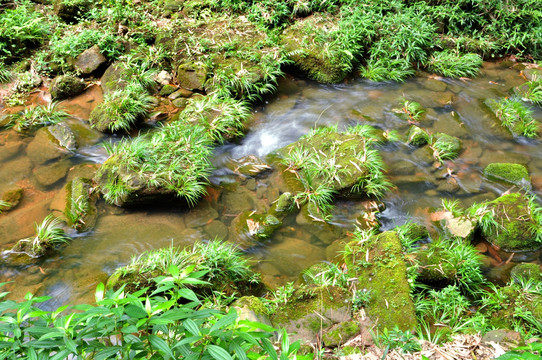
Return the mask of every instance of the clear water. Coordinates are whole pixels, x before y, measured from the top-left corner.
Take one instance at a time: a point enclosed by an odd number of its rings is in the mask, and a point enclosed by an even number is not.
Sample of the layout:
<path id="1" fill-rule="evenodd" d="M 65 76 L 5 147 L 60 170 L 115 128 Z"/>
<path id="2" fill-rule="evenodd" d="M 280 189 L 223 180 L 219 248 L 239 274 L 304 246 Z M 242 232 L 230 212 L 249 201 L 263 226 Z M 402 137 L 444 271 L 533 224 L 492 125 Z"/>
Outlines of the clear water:
<path id="1" fill-rule="evenodd" d="M 463 151 L 458 159 L 439 168 L 435 165 L 427 148 L 418 149 L 399 143 L 391 143 L 380 148 L 389 170 L 388 177 L 397 187 L 383 199 L 386 209 L 378 216 L 383 229 L 389 229 L 410 219 L 433 228 L 429 218 L 430 210 L 440 206 L 442 197 L 459 198 L 465 205 L 494 198 L 509 188 L 484 179 L 482 169 L 491 162 L 518 162 L 526 165 L 532 177 L 534 194 L 540 195 L 542 190 L 542 148 L 539 140 L 529 141 L 512 137 L 483 106 L 483 99 L 506 96 L 511 88 L 526 81 L 517 70 L 488 62 L 478 78 L 468 81 L 437 78 L 424 74 L 403 84 L 370 82 L 355 78 L 339 85 L 324 85 L 289 77 L 281 80 L 277 94 L 255 109 L 250 131 L 239 143 L 224 145 L 217 149 L 213 161 L 216 166 L 208 196 L 193 209 L 158 205 L 133 209 L 122 209 L 99 202 L 99 220 L 92 231 L 74 235 L 73 241 L 58 254 L 33 265 L 15 266 L 3 262 L 0 268 L 0 281 L 13 281 L 6 286 L 13 298 L 22 298 L 26 292 L 53 295 L 50 306 L 93 300 L 95 286 L 132 257 L 146 250 L 172 245 L 189 245 L 199 239 L 222 237 L 229 241 L 244 244 L 232 230 L 236 217 L 245 210 L 265 211 L 279 194 L 288 189 L 277 170 L 255 179 L 241 178 L 225 167 L 228 161 L 253 154 L 263 159 L 277 149 L 295 141 L 315 126 L 332 125 L 345 126 L 366 123 L 385 131 L 396 130 L 402 135 L 406 134 L 410 125 L 393 112 L 402 96 L 420 103 L 428 111 L 419 125 L 431 132 L 442 132 L 459 137 L 463 144 Z M 32 235 L 34 222 L 40 222 L 54 206 L 55 196 L 72 176 L 106 160 L 106 154 L 100 144 L 105 141 L 116 141 L 117 137 L 108 137 L 91 130 L 85 120 L 94 106 L 102 100 L 99 87 L 93 87 L 84 94 L 61 105 L 73 116 L 68 122 L 74 127 L 79 143 L 78 151 L 64 158 L 67 175 L 50 186 L 40 186 L 36 176 L 38 168 L 26 152 L 33 138 L 20 136 L 12 131 L 0 131 L 0 191 L 14 184 L 24 188 L 24 199 L 17 208 L 0 217 L 0 249 L 7 249 L 19 239 Z M 248 255 L 254 259 L 254 267 L 269 285 L 277 286 L 296 279 L 301 271 L 314 263 L 332 258 L 337 250 L 334 241 L 348 236 L 369 204 L 365 201 L 337 201 L 331 225 L 308 223 L 301 215 L 293 214 L 284 220 L 284 225 L 268 240 L 248 249 Z M 450 187 L 446 183 L 447 168 L 455 174 L 457 185 Z M 498 279 L 507 267 L 498 267 L 489 275 Z M 33 96 L 33 102 L 43 102 L 47 100 L 41 91 Z M 542 122 L 542 112 L 538 108 L 534 116 Z M 529 260 L 540 262 L 534 253 Z M 18 109 L 4 109 L 12 113 Z M 523 260 L 516 256 L 513 261 Z"/>

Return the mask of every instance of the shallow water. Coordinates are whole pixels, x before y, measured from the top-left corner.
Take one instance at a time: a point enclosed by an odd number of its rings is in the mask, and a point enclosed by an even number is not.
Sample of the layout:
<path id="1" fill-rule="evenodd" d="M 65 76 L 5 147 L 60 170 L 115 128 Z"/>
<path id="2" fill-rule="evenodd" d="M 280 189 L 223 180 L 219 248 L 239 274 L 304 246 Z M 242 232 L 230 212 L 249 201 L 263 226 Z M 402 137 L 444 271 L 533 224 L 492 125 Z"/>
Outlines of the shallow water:
<path id="1" fill-rule="evenodd" d="M 95 286 L 121 265 L 143 251 L 171 245 L 189 245 L 196 240 L 220 237 L 236 242 L 231 226 L 237 216 L 245 210 L 263 211 L 287 188 L 277 170 L 252 179 L 242 178 L 226 168 L 228 161 L 253 154 L 263 159 L 277 149 L 295 141 L 315 126 L 334 125 L 341 127 L 363 123 L 372 125 L 384 131 L 395 130 L 404 136 L 410 125 L 394 112 L 402 96 L 420 103 L 428 111 L 419 125 L 431 132 L 442 132 L 459 137 L 464 145 L 459 158 L 437 169 L 427 148 L 416 149 L 398 142 L 381 146 L 381 153 L 389 169 L 389 179 L 397 187 L 383 199 L 386 209 L 378 216 L 384 230 L 411 220 L 431 226 L 429 216 L 430 210 L 440 206 L 442 197 L 459 198 L 464 205 L 495 198 L 509 187 L 486 180 L 482 174 L 483 167 L 492 162 L 518 162 L 527 165 L 532 178 L 534 195 L 542 192 L 542 142 L 513 138 L 481 104 L 484 99 L 508 95 L 509 89 L 526 81 L 517 70 L 487 63 L 478 79 L 466 81 L 437 78 L 424 74 L 403 84 L 370 82 L 355 78 L 339 85 L 324 85 L 289 77 L 281 80 L 277 94 L 255 110 L 252 124 L 245 138 L 235 144 L 227 144 L 217 149 L 213 162 L 216 166 L 208 196 L 193 209 L 188 210 L 169 205 L 130 209 L 122 209 L 99 202 L 99 220 L 92 231 L 74 235 L 73 241 L 58 254 L 31 266 L 1 266 L 0 281 L 14 281 L 6 286 L 14 298 L 22 298 L 27 291 L 55 296 L 49 306 L 70 302 L 92 301 Z M 8 248 L 19 239 L 32 235 L 34 222 L 40 222 L 54 206 L 56 194 L 71 177 L 89 171 L 108 157 L 100 143 L 118 139 L 105 136 L 89 128 L 85 120 L 101 98 L 99 87 L 93 86 L 77 98 L 60 104 L 73 116 L 68 122 L 76 134 L 79 146 L 76 152 L 40 165 L 31 150 L 34 139 L 17 135 L 11 131 L 0 132 L 0 191 L 16 183 L 25 189 L 22 204 L 5 215 L 0 215 L 0 249 Z M 296 279 L 301 271 L 314 263 L 332 258 L 338 249 L 333 242 L 347 236 L 370 204 L 366 201 L 342 200 L 337 202 L 330 225 L 309 223 L 299 214 L 290 215 L 272 238 L 247 251 L 255 259 L 254 269 L 262 272 L 265 281 L 274 287 Z M 40 167 L 48 166 L 63 161 L 57 182 L 45 186 L 38 179 Z M 508 267 L 498 267 L 488 275 L 499 282 L 505 279 Z M 446 184 L 447 167 L 454 174 L 458 186 Z M 539 109 L 534 116 L 542 122 L 542 113 Z"/>

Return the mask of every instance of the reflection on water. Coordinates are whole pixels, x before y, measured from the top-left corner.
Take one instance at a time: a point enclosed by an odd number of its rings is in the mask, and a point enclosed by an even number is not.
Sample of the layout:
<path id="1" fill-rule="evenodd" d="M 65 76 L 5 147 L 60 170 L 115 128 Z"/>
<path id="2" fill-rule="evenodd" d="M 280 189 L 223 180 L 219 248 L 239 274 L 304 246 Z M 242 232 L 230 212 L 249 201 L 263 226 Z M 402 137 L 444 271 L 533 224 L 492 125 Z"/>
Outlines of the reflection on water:
<path id="1" fill-rule="evenodd" d="M 394 113 L 401 97 L 418 102 L 427 109 L 420 126 L 432 133 L 442 132 L 459 137 L 464 145 L 461 157 L 436 168 L 429 149 L 417 149 L 398 142 L 381 146 L 381 153 L 389 168 L 389 178 L 397 187 L 383 199 L 386 208 L 379 217 L 384 230 L 411 220 L 431 226 L 428 217 L 430 209 L 440 206 L 442 197 L 456 197 L 466 205 L 494 198 L 508 188 L 488 181 L 482 175 L 483 167 L 492 162 L 517 162 L 527 165 L 533 180 L 533 192 L 538 196 L 542 190 L 542 148 L 539 141 L 514 140 L 483 107 L 483 99 L 507 95 L 510 88 L 525 82 L 517 70 L 504 68 L 497 64 L 486 64 L 481 77 L 467 81 L 437 78 L 424 74 L 403 84 L 370 82 L 358 79 L 339 85 L 321 85 L 299 79 L 284 78 L 275 97 L 255 109 L 253 124 L 246 137 L 236 144 L 227 144 L 217 149 L 213 162 L 216 166 L 208 196 L 190 211 L 173 205 L 122 209 L 99 203 L 99 218 L 94 230 L 83 234 L 74 234 L 74 239 L 61 253 L 30 266 L 0 267 L 0 281 L 15 281 L 8 288 L 17 299 L 29 291 L 55 296 L 51 306 L 66 302 L 92 301 L 95 286 L 117 267 L 127 263 L 132 256 L 146 250 L 172 245 L 189 245 L 199 239 L 223 238 L 239 243 L 235 228 L 239 214 L 245 211 L 265 211 L 280 193 L 288 190 L 277 170 L 255 178 L 241 178 L 225 167 L 229 160 L 253 154 L 263 159 L 275 150 L 297 140 L 315 126 L 336 125 L 340 128 L 361 123 L 372 125 L 383 131 L 396 130 L 404 137 L 410 125 Z M 102 163 L 108 157 L 100 143 L 111 140 L 91 129 L 85 121 L 102 96 L 98 86 L 93 86 L 77 98 L 60 104 L 74 117 L 68 121 L 80 146 L 75 153 L 53 154 L 43 161 L 32 149 L 33 138 L 6 131 L 0 132 L 0 191 L 16 185 L 24 189 L 24 199 L 18 207 L 6 215 L 0 215 L 0 247 L 5 249 L 19 239 L 32 235 L 34 222 L 39 222 L 57 205 L 60 189 L 73 177 L 93 170 L 88 164 Z M 332 259 L 337 250 L 337 240 L 344 238 L 360 220 L 369 203 L 356 200 L 340 200 L 336 204 L 331 225 L 311 223 L 301 214 L 292 214 L 285 219 L 283 225 L 271 238 L 247 250 L 255 260 L 255 269 L 263 273 L 265 281 L 274 286 L 295 280 L 301 271 L 315 262 Z M 53 179 L 46 183 L 38 174 L 50 172 L 59 161 L 64 161 Z M 492 278 L 499 279 L 507 269 L 503 267 L 493 270 Z M 455 182 L 448 182 L 448 170 L 454 174 Z M 537 111 L 534 116 L 542 121 L 542 111 Z"/>

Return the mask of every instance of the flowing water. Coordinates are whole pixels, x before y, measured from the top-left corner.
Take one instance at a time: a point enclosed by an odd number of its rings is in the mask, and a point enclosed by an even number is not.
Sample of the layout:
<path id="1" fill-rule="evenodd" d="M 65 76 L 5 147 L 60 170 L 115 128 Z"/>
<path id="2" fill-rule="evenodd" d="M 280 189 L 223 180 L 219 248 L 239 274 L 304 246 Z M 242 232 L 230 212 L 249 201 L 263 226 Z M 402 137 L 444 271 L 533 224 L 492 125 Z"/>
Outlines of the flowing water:
<path id="1" fill-rule="evenodd" d="M 217 149 L 213 161 L 216 168 L 206 197 L 193 209 L 183 209 L 173 205 L 122 209 L 99 202 L 99 217 L 94 229 L 86 233 L 72 235 L 74 239 L 57 254 L 32 265 L 16 265 L 4 263 L 0 266 L 0 281 L 13 281 L 6 286 L 12 298 L 22 298 L 27 291 L 53 297 L 49 305 L 92 301 L 95 287 L 118 267 L 127 263 L 132 256 L 147 250 L 172 245 L 189 245 L 199 239 L 223 238 L 239 243 L 234 231 L 236 217 L 245 210 L 264 211 L 286 188 L 277 169 L 254 178 L 241 177 L 226 166 L 232 161 L 251 154 L 264 159 L 275 150 L 295 141 L 315 126 L 336 125 L 340 128 L 361 123 L 372 125 L 383 131 L 396 130 L 404 137 L 410 125 L 394 112 L 403 97 L 420 103 L 427 110 L 419 126 L 432 133 L 443 132 L 460 138 L 464 147 L 459 158 L 437 168 L 427 147 L 419 149 L 396 142 L 381 146 L 381 153 L 389 169 L 388 176 L 396 188 L 383 199 L 386 208 L 378 216 L 384 230 L 411 220 L 433 227 L 429 217 L 430 212 L 441 205 L 441 198 L 457 198 L 465 205 L 495 198 L 508 187 L 484 179 L 482 169 L 491 162 L 515 162 L 527 165 L 532 178 L 534 195 L 542 195 L 542 150 L 540 140 L 529 141 L 512 137 L 485 108 L 482 100 L 508 95 L 511 88 L 525 82 L 519 71 L 497 63 L 485 63 L 481 76 L 472 80 L 449 80 L 423 74 L 402 84 L 390 83 L 374 83 L 355 78 L 339 85 L 323 85 L 287 76 L 280 81 L 277 94 L 255 109 L 252 124 L 245 138 L 234 144 L 227 144 Z M 16 184 L 24 189 L 23 199 L 16 209 L 0 216 L 0 249 L 6 250 L 19 239 L 33 235 L 35 222 L 40 222 L 58 203 L 60 189 L 74 176 L 89 175 L 107 156 L 101 142 L 116 141 L 117 137 L 105 136 L 91 129 L 85 121 L 93 108 L 101 99 L 100 87 L 94 86 L 78 97 L 61 104 L 72 116 L 68 123 L 76 135 L 79 146 L 74 153 L 62 154 L 43 164 L 38 138 L 21 136 L 10 130 L 0 132 L 0 191 Z M 286 218 L 283 225 L 270 239 L 246 251 L 255 260 L 254 267 L 269 285 L 277 286 L 298 278 L 300 272 L 312 264 L 333 258 L 337 251 L 337 240 L 347 236 L 373 204 L 360 200 L 341 200 L 336 202 L 331 225 L 311 223 L 301 215 L 293 214 Z M 509 266 L 491 269 L 488 276 L 502 282 Z M 538 253 L 513 257 L 512 262 L 526 260 L 540 262 Z M 33 95 L 34 102 L 46 102 L 44 91 Z M 542 112 L 538 108 L 534 117 L 542 122 Z"/>

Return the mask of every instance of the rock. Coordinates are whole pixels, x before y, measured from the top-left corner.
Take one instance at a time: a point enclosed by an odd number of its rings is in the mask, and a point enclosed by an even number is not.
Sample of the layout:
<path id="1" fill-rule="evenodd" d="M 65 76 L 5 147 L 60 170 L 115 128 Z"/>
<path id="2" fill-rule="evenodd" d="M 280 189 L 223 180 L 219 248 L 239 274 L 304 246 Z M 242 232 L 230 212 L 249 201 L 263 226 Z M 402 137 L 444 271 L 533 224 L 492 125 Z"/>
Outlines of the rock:
<path id="1" fill-rule="evenodd" d="M 481 232 L 486 240 L 505 251 L 514 252 L 535 250 L 541 247 L 542 243 L 537 241 L 534 230 L 542 225 L 536 222 L 532 215 L 532 208 L 528 198 L 518 193 L 510 193 L 502 196 L 488 203 L 488 208 L 493 211 L 493 218 L 499 229 L 491 228 Z M 533 203 L 532 206 L 538 206 Z"/>
<path id="2" fill-rule="evenodd" d="M 89 75 L 93 73 L 97 70 L 108 61 L 103 54 L 102 56 L 101 50 L 96 44 L 77 56 L 75 60 L 74 65 L 75 69 L 83 75 Z"/>
<path id="3" fill-rule="evenodd" d="M 513 267 L 510 274 L 512 279 L 516 281 L 520 278 L 527 280 L 531 280 L 535 282 L 539 282 L 542 281 L 542 273 L 540 265 L 532 263 L 523 263 L 517 265 Z"/>
<path id="4" fill-rule="evenodd" d="M 189 101 L 185 98 L 179 98 L 172 101 L 172 105 L 178 108 L 184 108 L 187 106 L 188 102 Z"/>
<path id="5" fill-rule="evenodd" d="M 60 158 L 70 153 L 66 149 L 59 147 L 58 143 L 55 137 L 49 132 L 48 128 L 41 128 L 36 133 L 34 138 L 26 148 L 26 154 L 35 165 L 39 165 Z"/>
<path id="6" fill-rule="evenodd" d="M 429 137 L 428 133 L 426 131 L 415 125 L 412 125 L 410 128 L 407 136 L 408 136 L 407 144 L 415 146 L 422 146 L 428 143 Z"/>
<path id="7" fill-rule="evenodd" d="M 89 11 L 93 3 L 88 0 L 58 0 L 54 2 L 54 8 L 56 15 L 66 22 L 71 23 L 75 23 Z"/>
<path id="8" fill-rule="evenodd" d="M 19 154 L 24 144 L 21 140 L 16 142 L 11 142 L 4 144 L 0 146 L 0 160 L 3 161 L 7 160 Z"/>
<path id="9" fill-rule="evenodd" d="M 319 247 L 313 245 L 305 241 L 294 238 L 285 237 L 283 242 L 269 247 L 268 250 L 269 255 L 268 260 L 283 274 L 291 276 L 297 276 L 304 270 L 308 268 L 313 264 L 320 261 L 325 258 L 325 250 Z"/>
<path id="10" fill-rule="evenodd" d="M 334 325 L 326 331 L 323 335 L 322 339 L 325 346 L 331 348 L 336 347 L 346 342 L 353 337 L 357 335 L 362 331 L 359 325 L 356 321 L 346 321 Z"/>
<path id="11" fill-rule="evenodd" d="M 336 240 L 328 246 L 326 248 L 325 252 L 327 261 L 333 262 L 336 263 L 340 262 L 342 259 L 342 253 L 341 253 L 344 249 L 348 241 L 344 239 L 338 239 L 340 240 Z"/>
<path id="12" fill-rule="evenodd" d="M 269 211 L 269 214 L 273 215 L 282 220 L 287 214 L 291 213 L 294 208 L 294 196 L 290 192 L 286 192 L 281 194 L 278 199 L 274 201 Z"/>
<path id="13" fill-rule="evenodd" d="M 64 178 L 68 172 L 71 165 L 70 161 L 66 159 L 62 159 L 64 160 L 57 161 L 49 165 L 39 165 L 33 169 L 33 174 L 37 181 L 41 186 L 48 187 L 54 184 Z"/>
<path id="14" fill-rule="evenodd" d="M 523 338 L 519 332 L 514 331 L 506 329 L 495 329 L 497 330 L 492 330 L 483 335 L 482 342 L 486 344 L 495 343 L 499 344 L 504 345 L 508 348 L 513 348 L 519 346 L 521 343 Z"/>
<path id="15" fill-rule="evenodd" d="M 227 240 L 229 235 L 229 231 L 227 226 L 223 223 L 217 220 L 215 220 L 204 226 L 203 230 L 210 240 L 216 239 Z"/>
<path id="16" fill-rule="evenodd" d="M 461 189 L 458 182 L 455 177 L 450 176 L 443 179 L 441 179 L 437 184 L 437 191 L 446 193 L 451 194 L 455 193 L 461 190 Z"/>
<path id="17" fill-rule="evenodd" d="M 502 181 L 506 183 L 517 185 L 518 187 L 523 188 L 530 190 L 531 188 L 531 180 L 528 173 L 527 169 L 524 165 L 512 163 L 492 163 L 487 165 L 483 172 L 486 177 L 491 180 Z"/>
<path id="18" fill-rule="evenodd" d="M 401 242 L 396 232 L 387 231 L 378 235 L 372 236 L 367 242 L 361 243 L 353 241 L 349 245 L 351 253 L 343 258 L 350 272 L 349 276 L 358 278 L 357 288 L 370 291 L 370 300 L 365 309 L 368 316 L 376 325 L 377 329 L 392 329 L 396 326 L 403 331 L 415 329 L 417 323 L 414 305 L 410 297 L 410 286 L 407 279 L 407 270 L 402 248 Z"/>
<path id="19" fill-rule="evenodd" d="M 193 94 L 193 92 L 189 90 L 183 88 L 177 89 L 179 88 L 175 87 L 175 91 L 169 94 L 168 98 L 172 100 L 175 100 L 181 98 L 190 98 Z"/>
<path id="20" fill-rule="evenodd" d="M 81 79 L 75 76 L 69 75 L 62 75 L 56 77 L 50 87 L 51 96 L 53 100 L 60 100 L 68 98 L 73 97 L 81 93 L 85 90 L 86 86 L 85 82 Z"/>
<path id="21" fill-rule="evenodd" d="M 259 241 L 270 238 L 275 231 L 282 225 L 282 222 L 273 215 L 259 214 L 252 211 L 245 211 L 238 216 L 232 221 L 231 228 L 231 232 L 234 236 L 231 240 L 237 243 L 243 248 L 248 248 L 253 246 Z"/>
<path id="22" fill-rule="evenodd" d="M 92 181 L 86 178 L 76 177 L 66 185 L 66 199 L 64 213 L 67 219 L 68 224 L 80 232 L 87 231 L 95 226 L 97 218 L 97 210 L 96 206 L 97 198 L 97 194 L 92 191 Z"/>
<path id="23" fill-rule="evenodd" d="M 163 86 L 170 84 L 173 78 L 171 74 L 164 70 L 162 70 L 156 75 L 155 80 L 155 81 Z"/>
<path id="24" fill-rule="evenodd" d="M 219 216 L 218 212 L 212 207 L 204 203 L 203 203 L 196 207 L 197 208 L 192 209 L 184 216 L 184 220 L 187 227 L 191 227 L 192 228 L 197 227 L 204 226 L 208 223 L 218 218 Z"/>
<path id="25" fill-rule="evenodd" d="M 424 87 L 429 90 L 435 92 L 442 92 L 446 91 L 447 85 L 444 81 L 436 79 L 428 78 L 422 82 Z"/>
<path id="26" fill-rule="evenodd" d="M 186 89 L 194 91 L 204 91 L 204 85 L 208 75 L 208 71 L 204 64 L 196 62 L 192 62 L 179 65 L 177 72 L 177 80 L 180 86 Z"/>
<path id="27" fill-rule="evenodd" d="M 23 195 L 23 188 L 19 187 L 14 187 L 12 188 L 4 191 L 1 196 L 0 199 L 10 204 L 9 209 L 12 209 L 16 207 L 19 203 L 20 202 Z M 2 211 L 7 211 L 7 208 Z"/>
<path id="28" fill-rule="evenodd" d="M 18 209 L 14 210 L 13 213 L 6 216 L 0 216 L 0 244 L 4 245 L 25 238 L 35 235 L 35 224 L 36 222 L 40 223 L 49 213 L 49 199 L 36 201 L 24 206 L 20 205 Z"/>
<path id="29" fill-rule="evenodd" d="M 257 297 L 253 296 L 244 296 L 234 301 L 230 306 L 237 310 L 239 320 L 245 320 L 262 323 L 269 326 L 272 326 L 271 322 L 268 315 L 268 311 L 261 299 Z"/>
<path id="30" fill-rule="evenodd" d="M 446 154 L 440 156 L 440 159 L 445 160 L 449 160 L 453 159 L 457 157 L 461 150 L 461 141 L 456 137 L 443 133 L 436 133 L 433 137 L 434 141 L 432 145 L 435 149 L 447 149 Z"/>
<path id="31" fill-rule="evenodd" d="M 257 157 L 253 155 L 249 155 L 238 159 L 233 159 L 229 161 L 226 165 L 227 168 L 236 173 L 240 175 L 248 177 L 252 176 L 256 176 L 265 172 L 266 172 L 272 168 L 264 161 Z"/>
<path id="32" fill-rule="evenodd" d="M 259 210 L 257 202 L 253 193 L 246 189 L 241 187 L 237 187 L 237 188 L 231 191 L 227 191 L 223 192 L 221 196 L 221 200 L 225 207 L 228 213 L 233 214 L 238 214 L 250 210 Z"/>
<path id="33" fill-rule="evenodd" d="M 173 85 L 167 84 L 161 88 L 159 95 L 160 93 L 160 96 L 166 96 L 170 95 L 176 91 L 177 89 L 177 87 Z"/>
<path id="34" fill-rule="evenodd" d="M 275 313 L 271 316 L 271 321 L 276 328 L 284 328 L 289 335 L 290 341 L 295 341 L 300 340 L 304 343 L 307 342 L 314 343 L 324 330 L 330 329 L 332 325 L 343 322 L 351 321 L 349 301 L 351 295 L 341 288 L 332 286 L 328 287 L 303 289 L 297 289 L 284 306 L 278 308 Z"/>
<path id="35" fill-rule="evenodd" d="M 114 63 L 107 68 L 104 73 L 100 81 L 102 90 L 104 95 L 108 95 L 118 90 L 123 90 L 128 84 L 126 80 L 122 78 L 122 73 L 123 69 L 122 65 L 118 63 Z"/>
<path id="36" fill-rule="evenodd" d="M 63 122 L 47 127 L 48 132 L 54 137 L 59 145 L 64 148 L 71 151 L 75 151 L 77 148 L 77 144 L 75 136 L 70 127 L 65 123 Z"/>
<path id="37" fill-rule="evenodd" d="M 0 184 L 10 184 L 15 183 L 27 177 L 31 176 L 31 170 L 33 165 L 31 161 L 27 157 L 23 156 L 24 157 L 18 157 L 8 161 L 2 162 L 0 174 Z"/>

